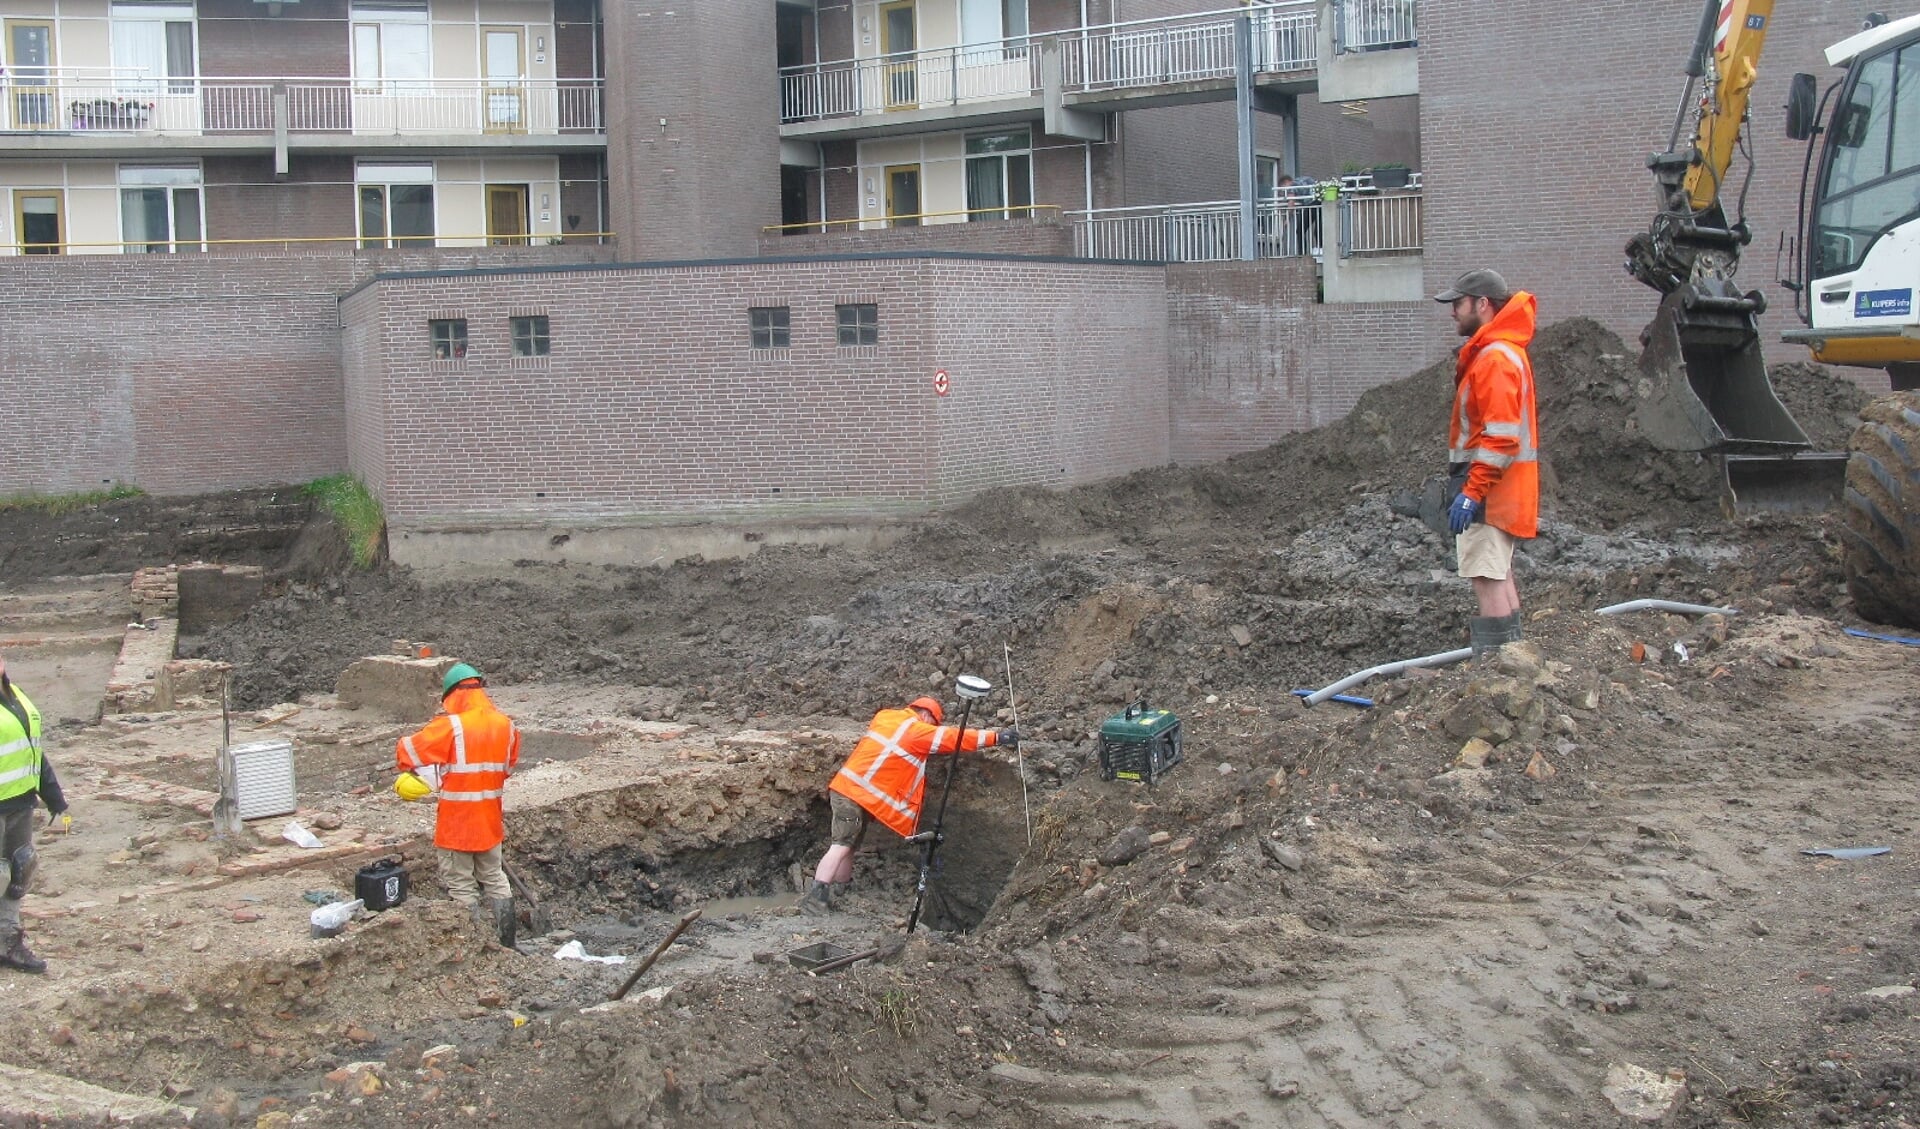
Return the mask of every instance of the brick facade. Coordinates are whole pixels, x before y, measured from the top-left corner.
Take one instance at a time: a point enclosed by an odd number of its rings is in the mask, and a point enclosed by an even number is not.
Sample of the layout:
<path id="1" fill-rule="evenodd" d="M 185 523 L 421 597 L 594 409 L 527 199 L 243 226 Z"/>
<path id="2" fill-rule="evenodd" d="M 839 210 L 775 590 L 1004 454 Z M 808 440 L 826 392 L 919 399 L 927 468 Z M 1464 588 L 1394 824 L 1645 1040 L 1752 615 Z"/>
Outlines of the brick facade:
<path id="1" fill-rule="evenodd" d="M 1167 461 L 1162 268 L 935 256 L 911 258 L 721 263 L 383 277 L 341 303 L 349 367 L 344 384 L 368 402 L 350 409 L 345 447 L 400 528 L 466 519 L 699 514 L 778 516 L 912 512 L 954 501 L 988 485 L 1068 485 Z M 793 344 L 785 350 L 750 349 L 747 309 L 764 305 L 790 306 Z M 835 342 L 835 304 L 878 305 L 879 344 L 845 349 Z M 546 314 L 552 329 L 552 353 L 542 360 L 512 357 L 507 320 L 521 314 Z M 428 357 L 426 321 L 438 317 L 466 317 L 472 349 L 461 363 Z M 934 373 L 950 373 L 951 395 L 933 393 Z"/>
<path id="2" fill-rule="evenodd" d="M 1431 302 L 1317 305 L 1313 267 L 1308 259 L 1250 263 L 1179 264 L 1167 267 L 1168 377 L 1171 405 L 1171 456 L 1179 463 L 1203 463 L 1265 446 L 1290 433 L 1322 426 L 1340 419 L 1366 389 L 1398 379 L 1445 356 L 1456 342 Z"/>

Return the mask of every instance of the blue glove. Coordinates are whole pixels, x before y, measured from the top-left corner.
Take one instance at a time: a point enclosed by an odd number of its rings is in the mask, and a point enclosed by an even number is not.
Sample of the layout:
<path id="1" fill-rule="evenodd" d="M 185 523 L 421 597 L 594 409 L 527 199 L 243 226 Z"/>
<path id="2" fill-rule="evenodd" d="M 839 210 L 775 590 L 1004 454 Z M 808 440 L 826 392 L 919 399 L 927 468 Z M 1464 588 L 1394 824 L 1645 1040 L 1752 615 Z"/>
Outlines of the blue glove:
<path id="1" fill-rule="evenodd" d="M 1473 524 L 1482 521 L 1484 513 L 1484 503 L 1475 502 L 1462 493 L 1456 495 L 1448 510 L 1448 529 L 1456 536 L 1462 534 Z"/>

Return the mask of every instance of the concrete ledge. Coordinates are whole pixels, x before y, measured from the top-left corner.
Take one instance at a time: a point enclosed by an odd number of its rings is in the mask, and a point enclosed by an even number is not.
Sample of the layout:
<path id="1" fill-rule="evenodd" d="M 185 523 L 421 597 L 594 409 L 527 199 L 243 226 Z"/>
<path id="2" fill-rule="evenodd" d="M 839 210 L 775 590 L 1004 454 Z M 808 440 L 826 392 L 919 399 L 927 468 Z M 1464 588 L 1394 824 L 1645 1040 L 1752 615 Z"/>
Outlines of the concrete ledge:
<path id="1" fill-rule="evenodd" d="M 769 545 L 837 546 L 865 550 L 883 548 L 900 540 L 913 526 L 909 521 L 878 520 L 823 523 L 771 523 L 719 522 L 672 525 L 529 525 L 486 528 L 389 528 L 389 551 L 393 562 L 443 576 L 495 571 L 518 562 L 637 565 L 663 565 L 695 554 L 707 559 L 735 559 L 750 556 Z"/>
<path id="2" fill-rule="evenodd" d="M 127 628 L 117 660 L 109 677 L 103 707 L 105 714 L 145 712 L 156 708 L 158 682 L 165 665 L 174 658 L 179 626 L 177 619 L 157 617 Z"/>

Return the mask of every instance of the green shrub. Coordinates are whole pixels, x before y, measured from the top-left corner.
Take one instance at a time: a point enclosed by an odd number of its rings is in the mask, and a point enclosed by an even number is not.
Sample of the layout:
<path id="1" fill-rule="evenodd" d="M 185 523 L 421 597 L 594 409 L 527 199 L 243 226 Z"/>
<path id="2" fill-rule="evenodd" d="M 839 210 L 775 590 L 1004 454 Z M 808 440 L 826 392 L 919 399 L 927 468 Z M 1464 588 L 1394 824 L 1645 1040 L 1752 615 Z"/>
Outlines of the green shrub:
<path id="1" fill-rule="evenodd" d="M 384 514 L 379 502 L 358 479 L 349 474 L 339 474 L 316 480 L 303 488 L 303 492 L 335 519 L 344 533 L 356 565 L 364 569 L 372 565 L 378 552 L 385 524 Z"/>

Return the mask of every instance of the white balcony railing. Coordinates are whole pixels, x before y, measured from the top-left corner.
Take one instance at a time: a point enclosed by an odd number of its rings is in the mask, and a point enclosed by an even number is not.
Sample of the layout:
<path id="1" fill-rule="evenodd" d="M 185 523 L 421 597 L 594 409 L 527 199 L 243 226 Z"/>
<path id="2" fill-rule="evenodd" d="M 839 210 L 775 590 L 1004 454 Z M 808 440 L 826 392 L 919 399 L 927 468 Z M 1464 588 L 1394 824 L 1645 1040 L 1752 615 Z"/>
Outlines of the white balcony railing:
<path id="1" fill-rule="evenodd" d="M 17 69 L 0 80 L 0 132 L 190 136 L 208 134 L 270 134 L 276 130 L 276 94 L 285 93 L 288 132 L 372 135 L 417 134 L 511 134 L 548 135 L 604 132 L 603 83 L 596 79 L 438 79 L 392 80 L 153 77 L 127 70 L 62 68 L 23 74 Z"/>
<path id="2" fill-rule="evenodd" d="M 1253 20 L 1253 67 L 1257 74 L 1313 71 L 1317 61 L 1315 0 L 1283 0 L 1274 3 L 1180 16 L 1103 25 L 1040 36 L 1017 37 L 976 45 L 932 49 L 782 68 L 782 121 L 794 122 L 1037 96 L 1041 91 L 1040 53 L 1057 46 L 1062 55 L 1064 90 L 1074 93 L 1136 88 L 1234 77 L 1234 21 L 1246 14 Z"/>
<path id="3" fill-rule="evenodd" d="M 1039 50 L 1031 37 L 1018 37 L 983 44 L 904 52 L 863 59 L 789 67 L 781 70 L 782 120 L 789 122 L 989 101 L 1035 95 L 1040 88 Z"/>
<path id="4" fill-rule="evenodd" d="M 1065 212 L 1073 227 L 1075 254 L 1082 257 L 1172 262 L 1226 261 L 1240 258 L 1240 214 L 1238 201 L 1210 202 Z M 1421 196 L 1416 188 L 1396 193 L 1342 184 L 1333 209 L 1339 224 L 1335 249 L 1340 256 L 1418 253 L 1422 249 Z M 1280 198 L 1258 202 L 1255 212 L 1255 254 L 1261 260 L 1322 255 L 1323 217 L 1327 214 L 1320 198 L 1320 186 L 1308 184 L 1285 190 Z"/>
<path id="5" fill-rule="evenodd" d="M 1076 92 L 1141 88 L 1168 84 L 1233 78 L 1235 72 L 1234 25 L 1242 14 L 1252 17 L 1252 67 L 1256 74 L 1312 71 L 1317 63 L 1316 37 L 1317 23 L 1313 0 L 1285 0 L 1275 4 L 1097 26 L 1060 34 L 1066 90 Z"/>
<path id="6" fill-rule="evenodd" d="M 1333 36 L 1336 52 L 1353 52 L 1412 47 L 1417 44 L 1417 0 L 1332 0 Z"/>

